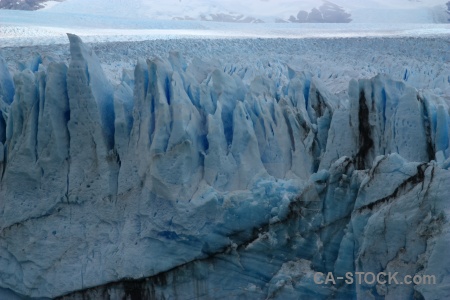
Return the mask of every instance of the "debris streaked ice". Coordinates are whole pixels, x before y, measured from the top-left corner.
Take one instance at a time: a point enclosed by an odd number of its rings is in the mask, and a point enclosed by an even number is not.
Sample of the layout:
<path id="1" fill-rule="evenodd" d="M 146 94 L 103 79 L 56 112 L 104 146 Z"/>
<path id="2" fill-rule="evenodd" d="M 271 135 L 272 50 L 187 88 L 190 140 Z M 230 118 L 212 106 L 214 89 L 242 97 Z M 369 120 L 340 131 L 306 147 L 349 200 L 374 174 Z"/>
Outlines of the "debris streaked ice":
<path id="1" fill-rule="evenodd" d="M 450 296 L 449 258 L 445 250 L 449 243 L 450 194 L 446 182 L 450 182 L 449 106 L 446 98 L 433 91 L 434 73 L 420 92 L 407 84 L 414 74 L 401 70 L 403 82 L 384 75 L 348 80 L 347 96 L 331 92 L 320 75 L 289 66 L 286 62 L 253 57 L 249 64 L 205 57 L 187 57 L 163 47 L 161 56 L 136 61 L 133 72 L 125 70 L 118 82 L 112 83 L 97 54 L 77 36 L 69 35 L 71 59 L 48 60 L 38 53 L 19 67 L 9 67 L 1 60 L 0 146 L 3 151 L 0 167 L 0 287 L 30 297 L 54 297 L 66 295 L 66 299 L 96 299 L 109 295 L 116 300 L 131 296 L 163 298 L 231 297 L 293 299 L 315 297 L 319 299 L 381 297 L 396 298 L 412 295 L 426 299 L 444 299 Z M 407 275 L 436 275 L 436 286 L 399 285 L 378 287 L 368 285 L 315 285 L 312 278 L 317 271 L 339 274 L 350 272 L 397 272 Z M 260 40 L 255 47 L 280 40 Z M 310 43 L 336 44 L 314 38 Z M 380 39 L 363 39 L 361 43 L 377 43 Z M 251 56 L 249 52 L 241 52 L 244 61 Z M 300 45 L 285 40 L 285 47 Z M 194 39 L 181 42 L 191 47 Z M 113 48 L 116 55 L 123 48 Z M 449 82 L 439 85 L 445 90 Z M 428 77 L 419 75 L 417 82 Z"/>

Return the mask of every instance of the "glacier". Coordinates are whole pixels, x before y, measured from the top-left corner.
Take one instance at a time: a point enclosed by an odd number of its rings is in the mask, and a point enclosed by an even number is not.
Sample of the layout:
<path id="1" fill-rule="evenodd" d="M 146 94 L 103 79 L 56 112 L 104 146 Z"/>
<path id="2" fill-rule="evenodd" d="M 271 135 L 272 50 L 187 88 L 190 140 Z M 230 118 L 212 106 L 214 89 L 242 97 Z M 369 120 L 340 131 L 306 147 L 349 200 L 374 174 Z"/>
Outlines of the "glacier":
<path id="1" fill-rule="evenodd" d="M 133 72 L 124 72 L 119 83 L 113 84 L 105 73 L 95 52 L 76 35 L 69 34 L 70 63 L 54 61 L 44 64 L 37 58 L 12 75 L 4 59 L 0 59 L 0 294 L 3 298 L 111 299 L 300 299 L 450 299 L 449 244 L 450 121 L 448 100 L 426 89 L 420 90 L 382 74 L 369 78 L 351 79 L 346 97 L 332 93 L 318 76 L 276 64 L 257 64 L 253 69 L 236 65 L 216 66 L 198 59 L 190 61 L 173 51 L 166 58 L 138 59 Z M 342 274 L 349 272 L 397 272 L 403 274 L 436 276 L 436 285 L 317 285 L 313 280 L 315 272 Z"/>

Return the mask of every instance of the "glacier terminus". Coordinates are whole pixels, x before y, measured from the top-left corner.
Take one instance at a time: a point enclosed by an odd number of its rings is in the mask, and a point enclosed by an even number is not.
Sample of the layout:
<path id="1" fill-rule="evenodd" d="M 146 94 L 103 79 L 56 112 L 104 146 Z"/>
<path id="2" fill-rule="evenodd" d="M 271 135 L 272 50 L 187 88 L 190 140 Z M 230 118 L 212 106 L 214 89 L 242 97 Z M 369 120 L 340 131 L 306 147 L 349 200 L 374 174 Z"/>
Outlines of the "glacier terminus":
<path id="1" fill-rule="evenodd" d="M 449 69 L 434 81 L 409 70 L 389 70 L 365 77 L 318 76 L 313 62 L 302 70 L 283 61 L 257 62 L 252 66 L 188 56 L 172 51 L 138 58 L 130 70 L 124 69 L 116 79 L 110 79 L 114 66 L 106 69 L 92 45 L 84 44 L 78 35 L 68 34 L 69 44 L 56 60 L 36 54 L 27 62 L 14 67 L 0 56 L 0 299 L 396 299 L 450 299 L 450 146 Z M 342 277 L 348 272 L 398 272 L 399 277 L 433 275 L 435 284 L 346 284 L 342 282 L 317 284 L 314 277 L 318 272 Z M 337 92 L 329 85 L 334 79 L 346 86 Z M 435 76 L 429 69 L 423 69 L 429 78 Z"/>

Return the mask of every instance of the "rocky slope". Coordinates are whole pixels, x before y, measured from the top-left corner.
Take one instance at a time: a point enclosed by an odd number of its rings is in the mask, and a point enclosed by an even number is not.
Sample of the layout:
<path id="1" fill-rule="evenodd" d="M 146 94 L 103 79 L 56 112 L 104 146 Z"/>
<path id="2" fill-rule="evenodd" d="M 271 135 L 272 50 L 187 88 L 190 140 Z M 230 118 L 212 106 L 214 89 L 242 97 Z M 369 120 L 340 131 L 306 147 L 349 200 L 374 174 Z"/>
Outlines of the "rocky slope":
<path id="1" fill-rule="evenodd" d="M 290 16 L 289 21 L 296 23 L 348 23 L 352 21 L 351 14 L 347 12 L 341 7 L 329 1 L 325 1 L 319 8 L 314 8 L 309 12 L 302 10 L 300 10 L 296 16 Z"/>
<path id="2" fill-rule="evenodd" d="M 45 7 L 46 2 L 61 2 L 65 0 L 55 0 L 51 1 L 47 0 L 1 0 L 0 3 L 0 9 L 4 9 L 23 10 L 37 10 L 41 9 Z"/>

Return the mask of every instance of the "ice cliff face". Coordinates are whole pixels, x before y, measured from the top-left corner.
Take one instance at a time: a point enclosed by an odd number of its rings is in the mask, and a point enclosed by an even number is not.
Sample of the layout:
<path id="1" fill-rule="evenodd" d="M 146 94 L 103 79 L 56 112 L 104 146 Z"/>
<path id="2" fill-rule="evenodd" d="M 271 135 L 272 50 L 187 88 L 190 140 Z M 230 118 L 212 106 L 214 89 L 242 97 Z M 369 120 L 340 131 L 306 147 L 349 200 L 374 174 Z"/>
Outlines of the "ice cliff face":
<path id="1" fill-rule="evenodd" d="M 112 86 L 104 74 L 95 55 L 77 36 L 69 35 L 71 58 L 70 66 L 55 62 L 34 71 L 27 69 L 11 77 L 4 61 L 0 61 L 0 287 L 30 297 L 59 297 L 70 299 L 213 298 L 296 299 L 300 297 L 365 299 L 372 297 L 430 299 L 450 298 L 447 248 L 450 240 L 448 221 L 450 210 L 448 185 L 450 181 L 449 108 L 444 100 L 383 76 L 350 82 L 349 101 L 341 100 L 327 91 L 317 79 L 307 74 L 260 65 L 251 70 L 234 67 L 215 69 L 197 59 L 187 64 L 177 53 L 171 53 L 167 60 L 157 59 L 137 62 L 133 77 L 125 72 L 121 84 Z M 392 271 L 404 274 L 428 274 L 437 276 L 437 284 L 432 286 L 397 285 L 383 286 L 355 285 L 315 285 L 312 277 L 318 271 L 335 273 Z"/>

